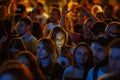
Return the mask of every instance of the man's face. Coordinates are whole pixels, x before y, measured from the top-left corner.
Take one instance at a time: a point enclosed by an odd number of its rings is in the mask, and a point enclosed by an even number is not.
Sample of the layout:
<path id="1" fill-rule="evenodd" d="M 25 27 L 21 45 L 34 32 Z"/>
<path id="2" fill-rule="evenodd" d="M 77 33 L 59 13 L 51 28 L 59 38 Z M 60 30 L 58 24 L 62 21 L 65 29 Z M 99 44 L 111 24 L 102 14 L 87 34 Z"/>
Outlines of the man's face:
<path id="1" fill-rule="evenodd" d="M 26 26 L 25 26 L 24 22 L 18 22 L 16 26 L 17 33 L 21 35 L 25 33 L 27 30 Z"/>
<path id="2" fill-rule="evenodd" d="M 55 43 L 58 48 L 61 48 L 63 45 L 65 41 L 65 36 L 62 32 L 58 32 L 56 35 Z"/>
<path id="3" fill-rule="evenodd" d="M 93 55 L 95 64 L 97 64 L 101 63 L 101 60 L 102 62 L 105 57 L 105 47 L 101 46 L 99 43 L 93 42 L 91 44 L 91 48 L 93 52 Z"/>
<path id="4" fill-rule="evenodd" d="M 111 48 L 109 51 L 109 63 L 111 70 L 111 71 L 116 72 L 116 71 L 120 71 L 120 49 L 118 48 Z"/>

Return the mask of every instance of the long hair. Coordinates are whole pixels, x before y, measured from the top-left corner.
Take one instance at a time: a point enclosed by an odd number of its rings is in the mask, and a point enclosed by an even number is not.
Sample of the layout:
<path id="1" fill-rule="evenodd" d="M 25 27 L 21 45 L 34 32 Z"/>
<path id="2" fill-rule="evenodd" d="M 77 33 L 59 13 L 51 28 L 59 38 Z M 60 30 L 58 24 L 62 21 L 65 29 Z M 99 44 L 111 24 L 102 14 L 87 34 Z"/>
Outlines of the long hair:
<path id="1" fill-rule="evenodd" d="M 11 58 L 15 58 L 15 55 L 19 53 L 21 51 L 25 51 L 27 49 L 26 46 L 23 41 L 19 38 L 13 38 L 8 44 L 7 48 L 8 54 L 8 56 L 11 60 Z M 13 48 L 15 49 L 12 49 Z"/>
<path id="2" fill-rule="evenodd" d="M 42 38 L 39 40 L 39 44 L 42 43 L 43 43 L 43 47 L 44 45 L 46 52 L 47 50 L 48 55 L 50 58 L 50 62 L 54 64 L 55 63 L 57 62 L 57 55 L 54 43 L 51 39 L 46 38 Z"/>
<path id="3" fill-rule="evenodd" d="M 85 79 L 89 70 L 89 69 L 93 67 L 93 56 L 92 51 L 88 44 L 84 42 L 81 42 L 77 45 L 76 46 L 74 50 L 73 57 L 74 55 L 74 66 L 77 67 L 76 61 L 75 58 L 76 50 L 81 46 L 85 47 L 85 49 L 86 47 L 89 53 L 88 58 L 86 62 L 86 63 L 83 64 L 83 65 L 85 72 L 83 76 L 84 80 Z"/>
<path id="4" fill-rule="evenodd" d="M 49 34 L 48 37 L 52 39 L 54 42 L 56 38 L 56 35 L 58 32 L 62 32 L 65 36 L 65 43 L 63 44 L 67 44 L 68 40 L 68 34 L 63 27 L 57 26 L 54 28 L 53 29 Z"/>
<path id="5" fill-rule="evenodd" d="M 19 53 L 16 57 L 16 59 L 20 57 L 24 57 L 28 60 L 30 68 L 29 68 L 31 72 L 32 73 L 35 80 L 37 80 L 38 77 L 42 79 L 40 80 L 44 80 L 43 75 L 40 69 L 39 68 L 39 67 L 36 57 L 33 55 L 34 54 L 29 51 L 23 51 Z"/>

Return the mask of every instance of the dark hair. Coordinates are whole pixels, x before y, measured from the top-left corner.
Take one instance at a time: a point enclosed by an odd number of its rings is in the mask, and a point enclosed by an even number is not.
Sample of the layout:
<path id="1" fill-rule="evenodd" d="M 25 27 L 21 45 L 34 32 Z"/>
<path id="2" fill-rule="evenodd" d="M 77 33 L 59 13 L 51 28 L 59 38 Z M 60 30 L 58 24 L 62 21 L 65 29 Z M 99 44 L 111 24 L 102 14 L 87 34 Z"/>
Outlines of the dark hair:
<path id="1" fill-rule="evenodd" d="M 33 22 L 32 32 L 31 30 L 32 35 L 36 37 L 38 40 L 43 37 L 43 34 L 41 26 L 39 22 L 35 21 L 36 22 Z"/>
<path id="2" fill-rule="evenodd" d="M 78 47 L 82 46 L 88 49 L 89 55 L 89 56 L 86 63 L 83 65 L 87 65 L 88 68 L 91 68 L 93 65 L 93 56 L 92 51 L 88 44 L 84 42 L 81 42 L 75 46 L 74 53 L 73 54 L 75 59 L 75 56 L 77 48 L 80 48 Z M 76 61 L 75 62 L 76 64 Z"/>
<path id="3" fill-rule="evenodd" d="M 88 57 L 87 62 L 84 64 L 83 64 L 85 71 L 83 78 L 85 79 L 89 70 L 89 69 L 93 67 L 93 56 L 92 51 L 88 44 L 84 42 L 80 42 L 80 43 L 76 45 L 74 51 L 73 55 L 74 55 L 75 66 L 77 67 L 75 59 L 76 50 L 81 46 L 82 46 L 88 49 L 89 54 Z"/>
<path id="4" fill-rule="evenodd" d="M 41 2 L 37 2 L 37 6 L 42 6 L 40 7 L 44 8 L 44 6 Z"/>
<path id="5" fill-rule="evenodd" d="M 16 59 L 20 57 L 24 57 L 28 60 L 30 68 L 29 70 L 30 70 L 35 80 L 41 79 L 39 80 L 44 80 L 43 75 L 40 69 L 39 70 L 39 66 L 37 60 L 33 54 L 34 53 L 32 53 L 29 51 L 23 51 L 19 53 L 16 57 Z"/>
<path id="6" fill-rule="evenodd" d="M 21 13 L 25 12 L 26 10 L 26 9 L 25 5 L 21 4 L 18 4 L 17 7 L 16 13 L 20 14 Z"/>
<path id="7" fill-rule="evenodd" d="M 74 27 L 74 32 L 76 32 L 82 34 L 83 34 L 83 26 L 80 24 L 75 24 Z"/>
<path id="8" fill-rule="evenodd" d="M 39 44 L 42 43 L 43 43 L 44 46 L 46 51 L 47 51 L 48 55 L 50 58 L 52 63 L 56 63 L 57 59 L 57 55 L 54 43 L 51 39 L 46 38 L 42 38 L 39 40 Z"/>
<path id="9" fill-rule="evenodd" d="M 95 39 L 92 41 L 99 44 L 104 47 L 107 47 L 111 41 L 113 39 L 107 35 L 101 35 L 99 36 Z"/>
<path id="10" fill-rule="evenodd" d="M 22 22 L 24 22 L 26 26 L 27 25 L 32 25 L 32 20 L 28 17 L 22 17 L 22 19 L 21 17 L 19 21 Z"/>
<path id="11" fill-rule="evenodd" d="M 32 18 L 27 17 L 23 17 L 19 19 L 19 22 L 23 22 L 26 26 L 25 26 L 26 28 L 29 24 L 30 26 L 29 30 L 32 30 L 32 27 L 33 23 L 31 19 Z"/>
<path id="12" fill-rule="evenodd" d="M 97 22 L 93 24 L 92 31 L 94 34 L 95 35 L 99 35 L 100 33 L 104 33 L 105 32 L 106 24 L 105 22 Z"/>
<path id="13" fill-rule="evenodd" d="M 22 40 L 23 39 L 17 38 L 13 38 L 8 44 L 7 48 L 8 54 L 8 56 L 11 60 L 11 58 L 14 59 L 17 53 L 18 55 L 18 52 L 23 51 L 27 49 L 26 46 Z M 11 53 L 11 47 L 13 47 L 17 49 L 19 51 L 14 51 L 14 49 Z"/>

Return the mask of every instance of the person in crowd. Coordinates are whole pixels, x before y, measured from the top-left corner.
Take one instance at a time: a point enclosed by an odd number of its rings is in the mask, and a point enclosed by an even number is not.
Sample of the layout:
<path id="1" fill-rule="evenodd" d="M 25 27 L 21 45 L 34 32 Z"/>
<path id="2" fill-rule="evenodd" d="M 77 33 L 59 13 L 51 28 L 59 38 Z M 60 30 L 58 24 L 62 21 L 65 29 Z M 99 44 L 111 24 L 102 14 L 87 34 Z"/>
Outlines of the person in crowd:
<path id="1" fill-rule="evenodd" d="M 50 23 L 46 24 L 43 30 L 44 30 L 44 37 L 47 37 L 49 33 L 54 27 L 59 26 L 61 14 L 59 9 L 55 8 L 54 7 L 51 11 L 50 15 L 49 19 L 50 17 Z"/>
<path id="2" fill-rule="evenodd" d="M 111 37 L 110 39 L 107 35 L 101 35 L 103 36 L 99 36 L 97 37 L 99 38 L 95 39 L 94 40 L 91 44 L 91 48 L 93 53 L 94 63 L 94 64 L 93 68 L 90 69 L 88 73 L 87 80 L 95 80 L 101 76 L 108 73 L 108 59 L 106 54 L 106 50 L 108 45 L 111 41 Z"/>
<path id="3" fill-rule="evenodd" d="M 31 19 L 27 17 L 24 17 L 20 19 L 16 26 L 16 30 L 19 36 L 23 41 L 25 44 L 27 48 L 27 50 L 31 51 L 35 56 L 37 52 L 37 49 L 38 41 L 31 33 L 32 27 L 32 23 Z"/>
<path id="4" fill-rule="evenodd" d="M 0 73 L 0 80 L 34 80 L 32 75 L 30 71 L 28 70 L 30 69 L 26 69 L 28 68 L 24 66 L 17 61 L 15 60 L 11 60 L 4 62 L 4 63 L 1 68 Z"/>
<path id="5" fill-rule="evenodd" d="M 37 21 L 35 21 L 34 20 L 32 29 L 31 34 L 35 37 L 37 38 L 35 39 L 39 39 L 38 40 L 43 37 L 43 32 L 39 22 Z"/>
<path id="6" fill-rule="evenodd" d="M 107 5 L 105 5 L 103 9 L 104 11 L 105 19 L 109 19 L 113 21 L 117 21 L 117 19 L 115 17 L 115 10 L 113 6 L 114 5 L 109 4 Z"/>
<path id="7" fill-rule="evenodd" d="M 106 52 L 108 56 L 108 60 L 109 70 L 110 73 L 102 76 L 97 80 L 119 80 L 120 78 L 119 74 L 120 76 L 120 52 L 119 54 L 120 50 L 120 38 L 116 39 L 114 39 L 108 46 Z"/>
<path id="8" fill-rule="evenodd" d="M 100 22 L 96 22 L 92 25 L 92 29 L 91 30 L 93 34 L 92 33 L 93 39 L 94 39 L 98 37 L 100 35 L 105 34 L 106 23 L 101 21 Z"/>
<path id="9" fill-rule="evenodd" d="M 116 73 L 120 72 L 120 52 L 119 54 L 120 50 L 120 38 L 116 39 L 115 39 L 109 44 L 106 52 L 108 56 L 108 62 L 110 67 L 110 71 Z"/>
<path id="10" fill-rule="evenodd" d="M 0 64 L 2 64 L 2 63 L 6 58 L 6 54 L 4 52 L 5 43 L 6 43 L 8 36 L 8 34 L 5 23 L 6 21 L 5 22 L 6 16 L 6 6 L 2 5 L 0 5 Z M 9 24 L 9 26 L 10 26 L 10 25 Z M 8 26 L 8 28 L 9 28 L 9 27 Z"/>
<path id="11" fill-rule="evenodd" d="M 73 58 L 73 56 L 72 56 L 74 48 L 71 46 L 70 46 L 67 44 L 68 40 L 68 35 L 63 27 L 57 26 L 54 28 L 52 28 L 54 29 L 50 32 L 49 37 L 50 38 L 52 39 L 55 45 L 55 47 L 57 51 L 57 53 L 56 53 L 58 57 L 58 59 L 62 56 L 66 56 L 67 57 L 68 55 L 68 60 L 70 60 L 69 63 L 70 61 L 69 65 L 70 64 L 74 62 L 70 59 L 69 58 L 69 57 Z M 64 59 L 59 59 L 63 61 L 59 61 L 61 62 L 65 62 Z M 60 62 L 59 64 L 61 64 Z M 66 64 L 67 64 L 67 63 L 66 62 Z M 66 65 L 66 67 L 67 67 L 67 66 Z"/>
<path id="12" fill-rule="evenodd" d="M 83 30 L 83 26 L 81 24 L 77 24 L 75 25 L 74 26 L 73 33 L 74 33 L 72 38 L 72 42 L 75 43 L 76 46 L 79 42 L 83 42 L 84 41 Z"/>
<path id="13" fill-rule="evenodd" d="M 83 27 L 83 31 L 84 41 L 88 44 L 90 45 L 93 38 L 91 28 L 92 28 L 92 24 L 95 22 L 91 21 L 93 20 L 89 18 L 85 20 Z"/>
<path id="14" fill-rule="evenodd" d="M 27 14 L 26 6 L 23 4 L 17 4 L 16 7 L 16 9 L 15 13 L 18 14 L 19 14 L 23 17 L 29 16 Z"/>
<path id="15" fill-rule="evenodd" d="M 58 63 L 57 60 L 58 62 L 57 58 L 57 54 L 56 51 L 55 46 L 52 40 L 47 38 L 41 38 L 39 41 L 37 53 L 37 59 L 39 63 L 39 65 L 43 73 L 43 74 L 47 79 L 48 80 L 57 80 L 55 79 L 60 80 L 61 80 L 61 77 L 63 73 L 63 69 L 62 68 Z"/>
<path id="16" fill-rule="evenodd" d="M 42 29 L 43 29 L 49 16 L 48 15 L 45 11 L 44 9 L 44 5 L 40 2 L 37 2 L 36 10 L 37 9 L 39 11 L 36 17 L 39 21 L 41 25 Z"/>
<path id="17" fill-rule="evenodd" d="M 28 68 L 32 74 L 34 79 L 35 80 L 46 80 L 42 73 L 42 72 L 39 67 L 36 57 L 29 51 L 23 51 L 19 52 L 16 56 L 16 59 L 20 62 L 27 67 L 28 67 Z"/>
<path id="18" fill-rule="evenodd" d="M 76 45 L 73 56 L 74 56 L 74 65 L 68 67 L 64 70 L 64 74 L 63 75 L 62 80 L 86 80 L 87 74 L 90 68 L 92 68 L 93 64 L 93 56 L 92 51 L 88 44 L 84 43 L 85 42 L 81 42 L 77 45 Z"/>
<path id="19" fill-rule="evenodd" d="M 25 44 L 24 43 L 22 39 L 18 38 L 13 38 L 8 44 L 7 48 L 8 58 L 9 59 L 15 59 L 15 57 L 19 52 L 24 51 L 27 49 Z"/>
<path id="20" fill-rule="evenodd" d="M 112 38 L 116 38 L 120 37 L 120 23 L 118 22 L 112 22 L 108 24 L 105 29 L 106 34 L 110 36 Z"/>

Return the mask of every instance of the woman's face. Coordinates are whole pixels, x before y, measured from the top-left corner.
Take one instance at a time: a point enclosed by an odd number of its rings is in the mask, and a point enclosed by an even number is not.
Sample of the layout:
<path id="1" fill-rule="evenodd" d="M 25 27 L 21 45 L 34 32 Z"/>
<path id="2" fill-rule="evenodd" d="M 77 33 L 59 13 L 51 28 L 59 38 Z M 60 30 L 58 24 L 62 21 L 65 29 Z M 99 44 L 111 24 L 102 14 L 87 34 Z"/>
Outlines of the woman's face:
<path id="1" fill-rule="evenodd" d="M 58 48 L 60 48 L 64 45 L 65 41 L 65 37 L 64 33 L 60 32 L 59 31 L 56 35 L 55 43 Z"/>
<path id="2" fill-rule="evenodd" d="M 44 45 L 41 41 L 38 46 L 37 54 L 38 60 L 46 58 L 48 55 L 47 50 L 46 50 Z"/>
<path id="3" fill-rule="evenodd" d="M 118 48 L 111 48 L 109 51 L 109 63 L 110 67 L 113 72 L 120 71 L 120 49 Z"/>
<path id="4" fill-rule="evenodd" d="M 81 64 L 82 64 L 86 63 L 89 55 L 89 52 L 87 48 L 83 46 L 80 46 L 76 49 L 75 56 L 76 63 Z"/>

